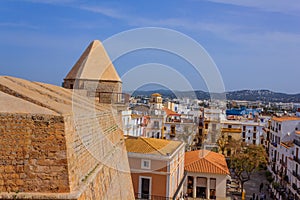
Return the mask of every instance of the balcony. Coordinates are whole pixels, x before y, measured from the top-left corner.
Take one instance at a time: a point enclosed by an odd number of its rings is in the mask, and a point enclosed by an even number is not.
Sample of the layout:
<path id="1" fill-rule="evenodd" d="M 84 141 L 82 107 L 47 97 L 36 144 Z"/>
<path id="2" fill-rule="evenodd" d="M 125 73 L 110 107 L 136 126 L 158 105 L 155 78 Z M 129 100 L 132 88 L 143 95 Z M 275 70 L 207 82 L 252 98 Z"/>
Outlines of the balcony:
<path id="1" fill-rule="evenodd" d="M 121 93 L 107 92 L 96 92 L 94 96 L 99 98 L 99 103 L 119 104 L 125 104 L 129 103 L 129 101 L 130 95 L 125 93 Z"/>
<path id="2" fill-rule="evenodd" d="M 300 141 L 296 139 L 294 139 L 293 143 L 294 141 L 294 145 L 295 144 L 298 146 L 300 146 Z"/>
<path id="3" fill-rule="evenodd" d="M 222 133 L 226 133 L 224 132 L 231 133 L 241 133 L 242 131 L 242 129 L 240 128 L 222 128 Z"/>
<path id="4" fill-rule="evenodd" d="M 149 199 L 154 200 L 172 200 L 172 198 L 163 196 L 151 195 L 143 193 L 135 193 L 135 199 L 138 200 L 145 200 Z"/>
<path id="5" fill-rule="evenodd" d="M 292 175 L 293 173 L 294 178 L 295 176 L 300 182 L 300 176 L 297 172 L 293 170 Z"/>
<path id="6" fill-rule="evenodd" d="M 299 165 L 300 163 L 300 159 L 296 156 L 294 156 L 294 161 L 296 161 Z"/>
<path id="7" fill-rule="evenodd" d="M 297 190 L 297 185 L 294 183 L 293 182 L 292 187 L 294 190 Z"/>
<path id="8" fill-rule="evenodd" d="M 273 142 L 272 143 L 271 142 L 272 146 L 277 147 L 277 143 Z"/>

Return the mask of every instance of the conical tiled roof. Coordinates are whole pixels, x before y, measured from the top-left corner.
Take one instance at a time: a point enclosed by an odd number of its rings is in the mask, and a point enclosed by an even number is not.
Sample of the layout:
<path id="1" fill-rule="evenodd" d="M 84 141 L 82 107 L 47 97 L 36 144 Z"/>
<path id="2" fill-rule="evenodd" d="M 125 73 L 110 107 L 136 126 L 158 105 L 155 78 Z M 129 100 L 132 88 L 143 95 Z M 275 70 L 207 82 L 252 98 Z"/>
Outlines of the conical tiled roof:
<path id="1" fill-rule="evenodd" d="M 93 40 L 87 48 L 73 67 L 64 80 L 73 79 L 96 80 L 100 80 L 117 81 L 122 82 L 112 63 L 104 47 L 100 41 L 98 40 Z"/>

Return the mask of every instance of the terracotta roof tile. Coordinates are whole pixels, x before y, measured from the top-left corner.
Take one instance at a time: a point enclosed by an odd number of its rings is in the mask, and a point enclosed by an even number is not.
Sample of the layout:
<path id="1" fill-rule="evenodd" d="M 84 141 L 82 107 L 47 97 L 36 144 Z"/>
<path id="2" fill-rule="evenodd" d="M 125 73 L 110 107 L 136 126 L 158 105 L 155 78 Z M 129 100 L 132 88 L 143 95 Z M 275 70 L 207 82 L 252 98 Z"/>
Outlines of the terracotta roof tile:
<path id="1" fill-rule="evenodd" d="M 171 154 L 176 151 L 178 147 L 182 144 L 182 143 L 183 142 L 160 139 L 153 138 L 135 137 L 127 137 L 125 141 L 126 147 L 128 152 L 137 153 L 148 154 L 163 155 L 165 156 Z"/>
<path id="2" fill-rule="evenodd" d="M 292 121 L 299 120 L 300 122 L 300 118 L 299 117 L 291 116 L 283 116 L 281 117 L 273 117 L 272 120 L 280 122 L 287 121 Z"/>
<path id="3" fill-rule="evenodd" d="M 181 115 L 167 108 L 163 108 L 163 109 L 166 113 L 167 116 L 181 116 Z"/>
<path id="4" fill-rule="evenodd" d="M 194 151 L 186 152 L 185 155 L 185 170 L 189 172 L 207 173 L 220 174 L 229 174 L 229 170 L 224 156 L 221 154 L 213 152 L 206 150 L 197 150 L 199 151 Z"/>

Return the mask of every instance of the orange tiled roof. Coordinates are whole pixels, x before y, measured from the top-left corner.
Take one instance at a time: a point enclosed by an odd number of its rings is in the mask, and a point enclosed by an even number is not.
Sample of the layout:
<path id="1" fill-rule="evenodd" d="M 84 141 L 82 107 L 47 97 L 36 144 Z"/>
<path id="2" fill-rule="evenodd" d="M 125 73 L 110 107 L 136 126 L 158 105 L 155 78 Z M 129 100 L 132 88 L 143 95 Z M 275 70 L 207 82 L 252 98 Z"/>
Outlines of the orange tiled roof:
<path id="1" fill-rule="evenodd" d="M 126 148 L 128 152 L 137 153 L 148 154 L 163 155 L 165 156 L 171 154 L 176 151 L 178 147 L 182 144 L 182 143 L 183 142 L 160 139 L 153 138 L 135 137 L 129 137 L 125 139 Z"/>
<path id="2" fill-rule="evenodd" d="M 217 153 L 206 150 L 199 150 L 195 151 L 185 152 L 185 170 L 189 172 L 204 173 L 223 174 L 229 174 L 229 170 L 226 163 L 225 158 L 222 154 Z"/>
<path id="3" fill-rule="evenodd" d="M 280 122 L 287 121 L 289 121 L 300 120 L 300 118 L 299 117 L 291 116 L 284 116 L 280 117 L 273 117 L 272 120 Z"/>
<path id="4" fill-rule="evenodd" d="M 181 115 L 167 108 L 163 108 L 164 111 L 166 112 L 167 116 L 171 116 L 169 115 L 176 116 L 181 116 Z"/>

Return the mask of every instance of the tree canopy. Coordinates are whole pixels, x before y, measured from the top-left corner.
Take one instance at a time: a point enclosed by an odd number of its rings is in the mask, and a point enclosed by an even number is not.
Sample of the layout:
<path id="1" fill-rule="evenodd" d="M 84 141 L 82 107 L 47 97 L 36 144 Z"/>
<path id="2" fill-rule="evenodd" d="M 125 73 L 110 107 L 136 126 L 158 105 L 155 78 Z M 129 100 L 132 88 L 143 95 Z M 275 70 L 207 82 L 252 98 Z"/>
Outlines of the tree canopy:
<path id="1" fill-rule="evenodd" d="M 250 180 L 251 176 L 252 173 L 260 169 L 260 166 L 264 166 L 266 163 L 266 153 L 263 147 L 254 145 L 251 145 L 244 147 L 242 151 L 239 153 L 233 154 L 231 157 L 230 163 L 230 167 L 233 171 L 234 174 L 240 182 L 242 191 L 244 187 L 244 183 Z"/>

